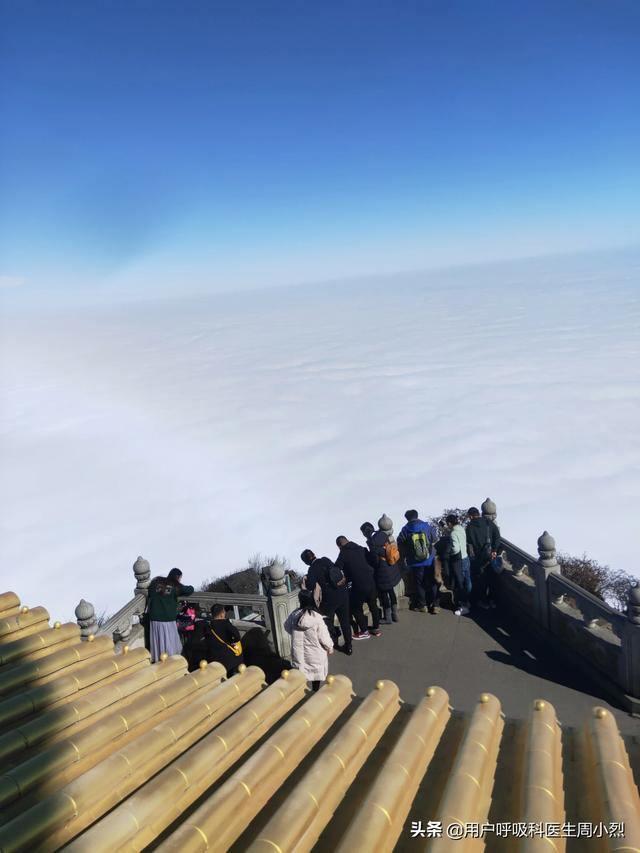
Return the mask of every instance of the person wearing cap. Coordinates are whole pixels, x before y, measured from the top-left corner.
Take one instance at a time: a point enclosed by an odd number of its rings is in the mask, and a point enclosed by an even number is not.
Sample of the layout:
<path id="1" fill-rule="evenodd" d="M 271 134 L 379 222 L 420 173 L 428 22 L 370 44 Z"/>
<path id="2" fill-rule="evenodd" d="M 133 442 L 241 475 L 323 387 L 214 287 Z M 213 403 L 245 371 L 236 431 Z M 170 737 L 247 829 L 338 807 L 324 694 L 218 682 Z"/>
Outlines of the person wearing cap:
<path id="1" fill-rule="evenodd" d="M 400 562 L 390 563 L 388 557 L 388 546 L 397 546 L 393 530 L 393 521 L 384 513 L 378 521 L 377 531 L 370 522 L 365 522 L 360 529 L 367 541 L 370 554 L 370 562 L 373 568 L 375 582 L 384 616 L 379 624 L 391 624 L 399 621 L 397 596 L 395 592 L 395 588 L 401 580 Z"/>
<path id="2" fill-rule="evenodd" d="M 406 565 L 413 573 L 415 592 L 415 599 L 412 609 L 418 612 L 426 612 L 435 613 L 439 587 L 435 577 L 434 545 L 437 538 L 437 532 L 431 524 L 420 519 L 416 509 L 406 510 L 405 517 L 407 523 L 402 529 L 398 537 L 399 548 Z"/>
<path id="3" fill-rule="evenodd" d="M 492 561 L 497 555 L 500 545 L 500 530 L 493 520 L 486 516 L 482 517 L 477 507 L 471 507 L 468 511 L 469 522 L 466 529 L 467 547 L 471 565 L 471 603 L 485 609 L 496 607 L 495 596 L 495 574 L 492 567 Z"/>

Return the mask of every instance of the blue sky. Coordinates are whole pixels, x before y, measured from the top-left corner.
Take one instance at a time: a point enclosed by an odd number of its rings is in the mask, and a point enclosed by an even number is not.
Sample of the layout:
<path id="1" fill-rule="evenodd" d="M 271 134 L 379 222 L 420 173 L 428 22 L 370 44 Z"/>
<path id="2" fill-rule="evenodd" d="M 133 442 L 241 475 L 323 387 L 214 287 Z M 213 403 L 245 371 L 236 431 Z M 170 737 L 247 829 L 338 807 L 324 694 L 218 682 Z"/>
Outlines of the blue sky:
<path id="1" fill-rule="evenodd" d="M 499 2 L 272 2 L 58 1 L 0 0 L 0 30 L 0 285 L 35 299 L 100 299 L 217 291 L 640 243 L 640 7 L 635 0 L 542 0 L 527 3 Z"/>

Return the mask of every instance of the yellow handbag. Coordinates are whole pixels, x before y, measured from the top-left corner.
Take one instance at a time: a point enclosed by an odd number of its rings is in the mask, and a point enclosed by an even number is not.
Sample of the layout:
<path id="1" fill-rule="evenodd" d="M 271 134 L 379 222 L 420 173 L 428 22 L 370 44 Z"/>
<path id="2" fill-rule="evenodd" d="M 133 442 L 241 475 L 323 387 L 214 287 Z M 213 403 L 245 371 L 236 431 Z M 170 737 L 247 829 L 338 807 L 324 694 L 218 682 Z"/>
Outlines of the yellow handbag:
<path id="1" fill-rule="evenodd" d="M 211 632 L 214 637 L 222 644 L 226 646 L 235 656 L 240 656 L 243 652 L 242 644 L 240 640 L 234 643 L 230 644 L 225 641 L 211 628 Z"/>

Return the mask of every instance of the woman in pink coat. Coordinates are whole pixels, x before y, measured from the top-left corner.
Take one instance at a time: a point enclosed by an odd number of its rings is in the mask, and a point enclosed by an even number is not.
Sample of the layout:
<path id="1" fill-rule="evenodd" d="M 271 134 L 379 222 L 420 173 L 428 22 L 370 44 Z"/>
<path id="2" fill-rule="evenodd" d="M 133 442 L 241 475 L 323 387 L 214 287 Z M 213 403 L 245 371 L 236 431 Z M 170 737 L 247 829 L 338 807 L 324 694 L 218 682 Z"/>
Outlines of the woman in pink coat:
<path id="1" fill-rule="evenodd" d="M 318 612 L 312 591 L 301 590 L 299 594 L 300 608 L 290 614 L 284 624 L 285 630 L 291 635 L 293 667 L 299 669 L 311 683 L 314 691 L 318 690 L 322 681 L 326 679 L 328 672 L 328 655 L 333 653 L 333 642 L 323 617 Z"/>

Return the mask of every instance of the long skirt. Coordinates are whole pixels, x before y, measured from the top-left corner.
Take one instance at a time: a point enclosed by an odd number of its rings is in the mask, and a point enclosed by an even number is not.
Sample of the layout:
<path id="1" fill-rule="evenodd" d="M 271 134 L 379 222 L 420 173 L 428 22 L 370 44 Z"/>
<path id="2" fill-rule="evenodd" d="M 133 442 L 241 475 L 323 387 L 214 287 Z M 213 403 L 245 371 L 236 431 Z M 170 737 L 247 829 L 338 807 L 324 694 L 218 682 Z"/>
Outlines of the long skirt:
<path id="1" fill-rule="evenodd" d="M 182 642 L 178 630 L 177 625 L 175 621 L 168 622 L 162 621 L 150 621 L 150 644 L 151 662 L 154 663 L 160 659 L 161 654 L 165 652 L 169 655 L 178 655 L 182 653 Z"/>

